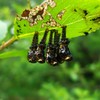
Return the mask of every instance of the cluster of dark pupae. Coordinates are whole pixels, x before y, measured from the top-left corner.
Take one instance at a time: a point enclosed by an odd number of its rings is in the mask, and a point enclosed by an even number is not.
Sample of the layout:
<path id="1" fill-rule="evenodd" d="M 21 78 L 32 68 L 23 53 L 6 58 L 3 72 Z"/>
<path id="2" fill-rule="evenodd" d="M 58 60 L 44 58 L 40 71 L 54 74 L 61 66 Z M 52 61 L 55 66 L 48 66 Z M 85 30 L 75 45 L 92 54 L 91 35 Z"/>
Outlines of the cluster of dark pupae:
<path id="1" fill-rule="evenodd" d="M 54 29 L 50 30 L 46 29 L 44 33 L 43 37 L 40 42 L 39 44 L 38 41 L 38 32 L 35 32 L 34 36 L 33 37 L 32 43 L 30 47 L 30 49 L 28 53 L 28 61 L 32 63 L 36 63 L 37 62 L 41 63 L 45 63 L 45 61 L 49 64 L 54 66 L 59 64 L 65 61 L 70 61 L 72 60 L 72 56 L 68 47 L 68 46 L 70 42 L 68 39 L 67 37 L 66 39 L 66 26 L 63 26 L 62 28 L 62 32 L 61 36 L 62 35 L 60 39 L 60 34 L 57 32 L 59 31 Z M 49 39 L 48 43 L 46 48 L 46 40 L 48 33 L 50 33 L 49 35 Z"/>

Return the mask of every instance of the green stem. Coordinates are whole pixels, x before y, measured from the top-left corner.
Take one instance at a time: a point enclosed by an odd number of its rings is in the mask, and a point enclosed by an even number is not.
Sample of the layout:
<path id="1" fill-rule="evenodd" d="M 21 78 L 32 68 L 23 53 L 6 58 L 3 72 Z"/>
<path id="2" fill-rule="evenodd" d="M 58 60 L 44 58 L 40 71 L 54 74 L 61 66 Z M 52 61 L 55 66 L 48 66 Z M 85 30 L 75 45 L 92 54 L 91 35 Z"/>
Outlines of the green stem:
<path id="1" fill-rule="evenodd" d="M 30 10 L 31 8 L 31 1 L 29 0 L 27 0 L 28 6 Z"/>
<path id="2" fill-rule="evenodd" d="M 16 41 L 18 38 L 13 36 L 13 37 L 4 43 L 0 46 L 0 51 L 4 49 Z"/>

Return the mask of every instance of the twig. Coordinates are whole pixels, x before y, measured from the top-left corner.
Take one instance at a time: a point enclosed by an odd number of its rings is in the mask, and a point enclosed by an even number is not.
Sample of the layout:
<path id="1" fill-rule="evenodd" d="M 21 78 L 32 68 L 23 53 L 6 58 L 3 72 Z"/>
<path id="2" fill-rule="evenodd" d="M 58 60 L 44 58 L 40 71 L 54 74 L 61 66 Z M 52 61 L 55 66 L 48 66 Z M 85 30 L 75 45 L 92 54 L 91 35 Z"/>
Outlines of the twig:
<path id="1" fill-rule="evenodd" d="M 13 37 L 4 43 L 0 46 L 0 51 L 4 49 L 13 43 L 17 40 L 17 38 L 13 36 Z"/>

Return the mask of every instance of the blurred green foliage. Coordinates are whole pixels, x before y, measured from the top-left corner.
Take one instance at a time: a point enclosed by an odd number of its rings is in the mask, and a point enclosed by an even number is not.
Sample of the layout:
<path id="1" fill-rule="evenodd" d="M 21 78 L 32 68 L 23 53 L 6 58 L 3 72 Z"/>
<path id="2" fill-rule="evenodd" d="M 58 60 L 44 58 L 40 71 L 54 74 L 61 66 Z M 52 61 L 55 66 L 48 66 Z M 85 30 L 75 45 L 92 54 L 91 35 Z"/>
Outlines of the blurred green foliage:
<path id="1" fill-rule="evenodd" d="M 19 57 L 4 59 L 0 59 L 0 100 L 100 100 L 100 43 L 100 30 L 99 30 L 94 33 L 88 36 L 71 39 L 70 48 L 74 58 L 73 61 L 66 63 L 66 62 L 60 65 L 61 66 L 52 67 L 45 63 L 46 64 L 31 64 L 28 62 L 26 57 Z M 0 20 L 5 21 L 10 21 L 11 23 L 8 27 L 8 32 L 5 38 L 5 39 L 2 40 L 0 44 L 4 41 L 5 41 L 12 36 L 13 21 L 16 14 L 16 13 L 20 13 L 27 5 L 27 2 L 23 0 L 9 0 L 9 3 L 5 0 L 1 0 L 0 3 Z M 16 42 L 8 48 L 3 51 L 7 52 L 5 51 L 16 50 L 24 50 L 29 48 L 31 40 L 31 38 L 26 38 L 28 39 L 22 39 Z M 42 1 L 40 0 L 33 0 L 37 3 L 39 3 Z"/>

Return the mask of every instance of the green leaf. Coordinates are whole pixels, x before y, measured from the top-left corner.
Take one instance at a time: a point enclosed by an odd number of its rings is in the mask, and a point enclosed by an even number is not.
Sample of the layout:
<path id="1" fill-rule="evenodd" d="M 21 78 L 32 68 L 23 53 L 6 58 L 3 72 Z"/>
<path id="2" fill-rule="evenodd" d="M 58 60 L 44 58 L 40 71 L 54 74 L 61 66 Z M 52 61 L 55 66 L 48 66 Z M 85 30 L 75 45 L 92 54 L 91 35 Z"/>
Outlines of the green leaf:
<path id="1" fill-rule="evenodd" d="M 85 34 L 93 32 L 100 28 L 100 0 L 53 0 L 56 5 L 55 7 L 51 7 L 47 5 L 46 14 L 46 15 L 43 16 L 43 20 L 40 20 L 36 22 L 38 23 L 30 27 L 30 22 L 29 24 L 28 20 L 23 19 L 20 15 L 20 17 L 16 17 L 15 22 L 14 28 L 15 34 L 16 35 L 20 38 L 31 36 L 33 35 L 35 31 L 39 31 L 39 32 L 41 36 L 44 34 L 42 34 L 46 28 L 53 29 L 58 29 L 61 34 L 61 26 L 66 25 L 67 27 L 67 36 L 68 38 L 72 38 L 84 35 Z M 46 24 L 46 22 L 50 21 L 50 17 L 51 17 L 58 23 L 57 25 L 59 26 L 51 26 Z M 47 0 L 38 6 L 41 7 Z M 33 9 L 29 9 L 30 12 L 35 9 L 37 8 L 31 8 Z M 37 17 L 37 15 L 35 16 L 34 21 Z M 20 18 L 22 18 L 21 20 L 17 20 Z M 42 29 L 42 27 L 45 23 L 45 25 Z M 44 10 L 46 7 L 46 6 L 44 6 Z M 39 12 L 37 10 L 37 12 L 36 14 Z M 59 15 L 60 17 L 58 17 Z M 61 17 L 61 19 L 59 18 Z"/>
<path id="2" fill-rule="evenodd" d="M 18 50 L 20 51 L 17 50 L 13 50 L 8 52 L 2 53 L 0 55 L 0 59 L 13 57 L 25 56 L 26 58 L 27 51 L 25 50 Z"/>

